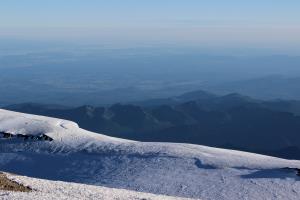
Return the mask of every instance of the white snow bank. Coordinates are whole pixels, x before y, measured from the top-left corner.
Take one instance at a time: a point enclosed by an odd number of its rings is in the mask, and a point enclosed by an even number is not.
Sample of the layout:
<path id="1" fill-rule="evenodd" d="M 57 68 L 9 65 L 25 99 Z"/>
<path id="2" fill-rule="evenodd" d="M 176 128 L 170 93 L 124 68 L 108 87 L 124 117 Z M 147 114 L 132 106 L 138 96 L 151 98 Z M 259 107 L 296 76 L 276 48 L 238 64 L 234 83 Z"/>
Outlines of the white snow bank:
<path id="1" fill-rule="evenodd" d="M 151 194 L 132 191 L 121 189 L 116 189 L 98 186 L 94 186 L 81 184 L 72 183 L 57 181 L 51 181 L 33 178 L 21 176 L 6 174 L 8 178 L 19 183 L 23 185 L 28 186 L 34 190 L 31 192 L 18 192 L 0 191 L 0 199 L 5 200 L 44 200 L 52 200 L 57 199 L 62 200 L 90 200 L 94 199 L 101 200 L 177 200 L 181 199 L 184 200 L 184 198 L 179 198 L 167 196 Z"/>
<path id="2" fill-rule="evenodd" d="M 24 135 L 46 135 L 52 138 L 57 142 L 67 143 L 67 145 L 76 147 L 85 143 L 96 141 L 119 142 L 126 141 L 124 140 L 115 138 L 91 132 L 84 130 L 79 128 L 77 124 L 71 121 L 53 118 L 41 116 L 19 113 L 11 111 L 0 109 L 0 132 L 9 133 L 15 135 L 19 134 Z"/>

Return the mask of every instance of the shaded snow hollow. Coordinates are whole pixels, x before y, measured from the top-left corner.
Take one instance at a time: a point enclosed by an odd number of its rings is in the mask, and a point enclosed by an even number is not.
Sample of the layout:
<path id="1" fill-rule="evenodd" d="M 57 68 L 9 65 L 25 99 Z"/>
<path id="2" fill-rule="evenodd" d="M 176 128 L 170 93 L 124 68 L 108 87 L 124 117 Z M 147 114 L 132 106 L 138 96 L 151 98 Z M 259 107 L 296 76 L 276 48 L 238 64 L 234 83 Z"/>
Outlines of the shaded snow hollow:
<path id="1" fill-rule="evenodd" d="M 213 148 L 199 145 L 166 143 L 145 143 L 114 138 L 80 129 L 76 123 L 64 120 L 33 115 L 18 113 L 0 109 L 0 132 L 16 135 L 46 135 L 54 141 L 26 140 L 17 137 L 0 139 L 0 170 L 43 179 L 56 180 L 114 188 L 119 188 L 156 194 L 193 198 L 210 199 L 300 199 L 300 182 L 295 170 L 286 168 L 300 168 L 300 161 L 294 161 L 237 151 Z M 30 178 L 24 178 L 25 183 Z"/>

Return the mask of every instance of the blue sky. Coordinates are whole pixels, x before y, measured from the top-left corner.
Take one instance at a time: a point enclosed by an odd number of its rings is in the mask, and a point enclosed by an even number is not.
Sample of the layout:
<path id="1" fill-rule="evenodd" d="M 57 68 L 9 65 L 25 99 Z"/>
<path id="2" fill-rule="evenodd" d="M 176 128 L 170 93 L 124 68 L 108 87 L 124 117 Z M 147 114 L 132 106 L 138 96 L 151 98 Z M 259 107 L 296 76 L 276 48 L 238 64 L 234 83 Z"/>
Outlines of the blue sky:
<path id="1" fill-rule="evenodd" d="M 300 0 L 294 0 L 187 0 L 28 0 L 24 1 L 16 0 L 0 0 L 0 37 L 29 38 L 36 38 L 45 40 L 58 39 L 79 41 L 118 42 L 138 43 L 142 41 L 152 43 L 164 43 L 204 45 L 213 46 L 266 46 L 270 48 L 297 48 L 300 44 Z"/>

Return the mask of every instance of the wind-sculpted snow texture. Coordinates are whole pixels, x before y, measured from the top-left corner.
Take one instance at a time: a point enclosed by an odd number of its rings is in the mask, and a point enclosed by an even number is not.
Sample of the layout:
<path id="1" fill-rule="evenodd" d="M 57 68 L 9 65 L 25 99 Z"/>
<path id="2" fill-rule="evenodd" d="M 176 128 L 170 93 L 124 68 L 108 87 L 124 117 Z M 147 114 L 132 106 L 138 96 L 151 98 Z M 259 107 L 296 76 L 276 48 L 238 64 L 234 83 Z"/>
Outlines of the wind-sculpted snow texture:
<path id="1" fill-rule="evenodd" d="M 158 195 L 138 192 L 121 189 L 117 189 L 109 188 L 98 186 L 93 186 L 80 184 L 63 182 L 59 181 L 52 181 L 12 175 L 7 175 L 10 179 L 18 183 L 23 184 L 33 189 L 29 192 L 20 192 L 0 191 L 0 199 L 5 200 L 15 199 L 18 200 L 41 200 L 39 199 L 48 200 L 60 199 L 69 200 L 89 200 L 93 199 L 98 200 L 177 200 L 184 199 L 174 197 Z"/>
<path id="2" fill-rule="evenodd" d="M 0 132 L 12 134 L 33 135 L 45 135 L 53 139 L 53 141 L 41 140 L 26 140 L 17 137 L 5 138 L 0 139 L 0 170 L 43 179 L 56 180 L 125 189 L 151 193 L 181 197 L 209 199 L 300 199 L 300 180 L 295 169 L 300 168 L 300 161 L 293 161 L 236 151 L 213 148 L 198 145 L 163 143 L 144 143 L 114 138 L 80 129 L 77 124 L 69 121 L 0 110 Z"/>

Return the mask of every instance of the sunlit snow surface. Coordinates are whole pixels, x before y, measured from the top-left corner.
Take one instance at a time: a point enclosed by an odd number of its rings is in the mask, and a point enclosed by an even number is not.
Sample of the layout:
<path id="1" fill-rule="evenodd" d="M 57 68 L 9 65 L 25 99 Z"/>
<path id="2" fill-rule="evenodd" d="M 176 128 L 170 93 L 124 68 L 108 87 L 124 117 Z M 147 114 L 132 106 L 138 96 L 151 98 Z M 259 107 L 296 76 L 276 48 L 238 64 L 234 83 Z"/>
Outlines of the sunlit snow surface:
<path id="1" fill-rule="evenodd" d="M 0 139 L 0 170 L 37 178 L 56 180 L 125 189 L 151 193 L 182 197 L 209 199 L 300 199 L 300 179 L 296 174 L 296 170 L 289 170 L 283 168 L 300 168 L 300 161 L 292 161 L 254 154 L 236 151 L 213 148 L 198 145 L 161 143 L 145 143 L 119 139 L 86 131 L 78 127 L 76 123 L 64 120 L 18 113 L 0 109 L 0 131 L 12 134 L 33 135 L 39 135 L 44 134 L 54 139 L 53 141 L 24 140 L 20 138 L 6 138 Z"/>
<path id="2" fill-rule="evenodd" d="M 99 186 L 95 186 L 57 181 L 52 181 L 32 178 L 12 175 L 7 174 L 8 178 L 21 184 L 26 184 L 24 185 L 29 186 L 34 190 L 31 192 L 18 192 L 0 191 L 0 199 L 5 200 L 15 199 L 16 200 L 62 200 L 60 199 L 69 200 L 179 200 L 183 198 L 180 198 L 151 194 L 132 191 L 121 189 L 116 189 L 103 187 Z"/>

